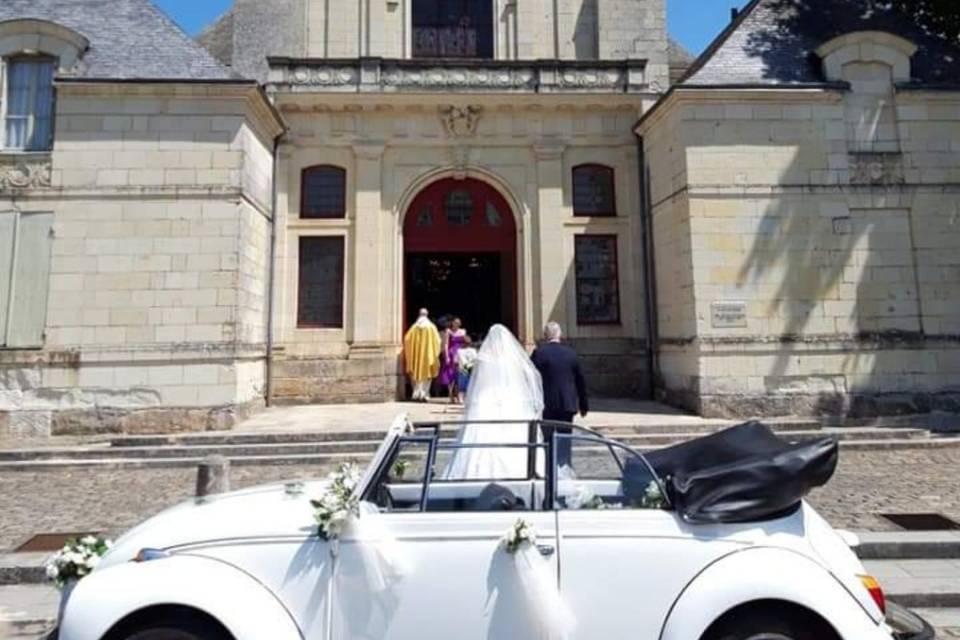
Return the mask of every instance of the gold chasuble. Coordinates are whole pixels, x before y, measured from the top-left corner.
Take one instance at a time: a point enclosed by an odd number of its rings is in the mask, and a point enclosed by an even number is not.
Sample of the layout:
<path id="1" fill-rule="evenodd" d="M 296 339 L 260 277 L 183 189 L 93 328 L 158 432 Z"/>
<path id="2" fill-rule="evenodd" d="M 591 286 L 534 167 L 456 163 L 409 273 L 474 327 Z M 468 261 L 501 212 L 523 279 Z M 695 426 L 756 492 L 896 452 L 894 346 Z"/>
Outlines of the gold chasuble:
<path id="1" fill-rule="evenodd" d="M 435 325 L 428 318 L 420 318 L 407 332 L 404 339 L 404 353 L 406 372 L 414 383 L 433 379 L 438 375 L 440 365 L 439 361 L 441 344 L 441 338 Z"/>

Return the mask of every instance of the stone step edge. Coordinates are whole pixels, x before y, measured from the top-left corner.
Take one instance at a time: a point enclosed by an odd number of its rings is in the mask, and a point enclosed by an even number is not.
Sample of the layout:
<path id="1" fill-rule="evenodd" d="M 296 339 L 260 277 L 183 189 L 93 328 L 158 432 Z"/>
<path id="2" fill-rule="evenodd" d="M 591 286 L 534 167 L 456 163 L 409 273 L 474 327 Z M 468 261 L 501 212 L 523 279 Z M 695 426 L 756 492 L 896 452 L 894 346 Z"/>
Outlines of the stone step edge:
<path id="1" fill-rule="evenodd" d="M 256 455 L 253 450 L 259 450 L 266 455 L 271 449 L 316 447 L 333 449 L 349 447 L 375 449 L 379 444 L 378 440 L 360 440 L 271 442 L 255 443 L 182 443 L 159 446 L 124 447 L 90 446 L 0 450 L 0 462 L 25 461 L 32 459 L 55 459 L 59 456 L 81 456 L 94 457 L 101 453 L 110 458 L 123 458 L 126 453 L 131 457 L 145 457 L 165 451 L 192 452 L 205 455 L 237 451 L 242 455 Z M 779 434 L 784 438 L 814 439 L 821 437 L 836 436 L 842 442 L 870 440 L 923 439 L 928 437 L 927 431 L 915 430 L 895 434 L 873 429 L 849 433 L 806 431 L 784 431 Z M 625 444 L 662 443 L 673 443 L 692 438 L 689 434 L 677 433 L 659 434 L 626 434 L 613 438 Z M 242 449 L 252 450 L 250 454 L 243 454 Z"/>
<path id="2" fill-rule="evenodd" d="M 202 461 L 204 457 L 188 458 L 96 459 L 70 460 L 0 461 L 0 471 L 34 471 L 91 468 L 114 469 L 163 468 L 177 468 L 194 467 Z M 334 453 L 281 455 L 277 456 L 244 456 L 228 457 L 234 466 L 277 466 L 315 464 L 325 461 L 334 462 L 346 460 L 365 460 L 372 457 L 373 449 L 367 451 Z M 840 441 L 841 450 L 859 451 L 925 450 L 960 447 L 960 438 L 955 439 L 935 439 Z M 676 443 L 665 443 L 654 448 L 637 447 L 639 451 L 655 450 Z"/>
<path id="3" fill-rule="evenodd" d="M 386 429 L 362 429 L 357 430 L 275 431 L 260 432 L 256 431 L 231 431 L 152 435 L 119 435 L 99 440 L 98 442 L 107 442 L 118 448 L 130 446 L 159 446 L 171 444 L 180 444 L 186 441 L 244 440 L 274 440 L 278 439 L 320 441 L 330 441 L 368 439 L 383 439 Z M 649 425 L 612 425 L 593 427 L 597 432 L 614 434 L 660 435 L 665 433 L 698 435 L 713 432 L 736 424 L 737 423 L 687 425 L 671 423 L 658 423 Z M 801 431 L 818 432 L 823 430 L 819 422 L 790 421 L 792 422 L 768 423 L 776 432 L 791 431 Z M 926 430 L 907 427 L 887 428 L 879 427 L 885 430 L 924 431 Z M 455 433 L 455 429 L 445 429 L 442 433 Z"/>
<path id="4" fill-rule="evenodd" d="M 276 444 L 331 444 L 343 442 L 379 442 L 384 437 L 385 432 L 376 431 L 330 432 L 279 432 L 262 434 L 241 432 L 214 436 L 196 435 L 186 437 L 152 436 L 133 436 L 112 440 L 108 447 L 105 442 L 74 447 L 108 448 L 117 450 L 140 449 L 151 447 L 248 446 Z M 905 428 L 890 429 L 886 428 L 858 427 L 859 428 L 829 430 L 817 429 L 776 429 L 777 434 L 787 437 L 802 434 L 810 437 L 836 435 L 841 437 L 868 433 L 892 439 L 917 438 L 930 436 L 929 432 L 923 429 Z M 682 429 L 670 431 L 652 431 L 618 428 L 601 429 L 600 433 L 612 439 L 673 438 L 693 438 L 708 435 L 708 432 L 686 431 Z M 445 430 L 441 434 L 451 437 L 457 432 Z"/>

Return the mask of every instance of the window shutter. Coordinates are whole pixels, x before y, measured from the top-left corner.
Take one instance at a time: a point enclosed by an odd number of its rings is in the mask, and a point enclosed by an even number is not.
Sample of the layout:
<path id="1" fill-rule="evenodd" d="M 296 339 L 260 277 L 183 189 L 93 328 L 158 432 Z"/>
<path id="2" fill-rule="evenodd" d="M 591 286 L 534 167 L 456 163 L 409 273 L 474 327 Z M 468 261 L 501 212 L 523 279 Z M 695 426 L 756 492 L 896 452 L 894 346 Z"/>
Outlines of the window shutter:
<path id="1" fill-rule="evenodd" d="M 16 214 L 12 212 L 0 212 L 0 346 L 6 345 L 7 327 L 8 320 L 10 313 L 10 289 L 12 273 L 14 240 L 16 228 Z"/>
<path id="2" fill-rule="evenodd" d="M 8 347 L 42 347 L 46 318 L 51 256 L 53 213 L 24 213 L 20 215 L 19 230 L 19 240 L 14 268 L 13 293 L 11 302 L 12 312 L 9 316 Z"/>

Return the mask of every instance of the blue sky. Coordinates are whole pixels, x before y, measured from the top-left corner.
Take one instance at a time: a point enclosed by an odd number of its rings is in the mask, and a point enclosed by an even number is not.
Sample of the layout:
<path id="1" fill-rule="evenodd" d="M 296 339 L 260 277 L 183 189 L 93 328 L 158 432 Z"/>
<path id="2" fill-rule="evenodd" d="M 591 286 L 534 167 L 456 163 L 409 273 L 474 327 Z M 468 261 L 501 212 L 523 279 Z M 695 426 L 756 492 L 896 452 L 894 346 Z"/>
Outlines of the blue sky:
<path id="1" fill-rule="evenodd" d="M 669 31 L 694 54 L 698 54 L 720 31 L 729 21 L 731 7 L 745 5 L 747 0 L 668 0 Z M 230 5 L 232 0 L 153 0 L 162 8 L 172 16 L 189 34 L 195 34 Z"/>

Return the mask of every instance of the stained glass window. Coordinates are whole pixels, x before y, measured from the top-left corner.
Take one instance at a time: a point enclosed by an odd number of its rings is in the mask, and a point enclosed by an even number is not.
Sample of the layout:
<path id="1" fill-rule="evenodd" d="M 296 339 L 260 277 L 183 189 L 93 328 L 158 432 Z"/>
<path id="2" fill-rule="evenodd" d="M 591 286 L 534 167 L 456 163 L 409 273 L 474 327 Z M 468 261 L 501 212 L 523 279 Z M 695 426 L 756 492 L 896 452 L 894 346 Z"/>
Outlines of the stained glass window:
<path id="1" fill-rule="evenodd" d="M 302 185 L 301 218 L 345 218 L 346 202 L 346 173 L 344 169 L 332 166 L 318 166 L 305 169 L 302 175 Z"/>
<path id="2" fill-rule="evenodd" d="M 448 224 L 458 226 L 465 226 L 469 224 L 473 216 L 474 202 L 472 197 L 469 191 L 457 189 L 450 192 L 447 196 L 445 202 L 446 217 Z"/>
<path id="3" fill-rule="evenodd" d="M 616 216 L 614 182 L 614 172 L 612 168 L 600 165 L 581 165 L 573 168 L 573 207 L 575 216 Z"/>
<path id="4" fill-rule="evenodd" d="M 341 235 L 332 237 L 300 237 L 299 247 L 298 327 L 343 328 L 344 266 L 344 239 Z"/>
<path id="5" fill-rule="evenodd" d="M 610 235 L 580 235 L 575 237 L 575 262 L 577 322 L 582 325 L 595 324 L 620 324 L 620 310 L 617 253 L 617 237 Z"/>
<path id="6" fill-rule="evenodd" d="M 413 57 L 455 58 L 493 58 L 493 15 L 492 0 L 413 0 Z"/>

